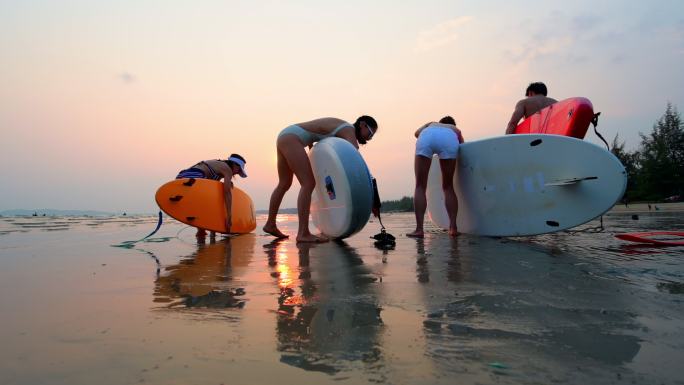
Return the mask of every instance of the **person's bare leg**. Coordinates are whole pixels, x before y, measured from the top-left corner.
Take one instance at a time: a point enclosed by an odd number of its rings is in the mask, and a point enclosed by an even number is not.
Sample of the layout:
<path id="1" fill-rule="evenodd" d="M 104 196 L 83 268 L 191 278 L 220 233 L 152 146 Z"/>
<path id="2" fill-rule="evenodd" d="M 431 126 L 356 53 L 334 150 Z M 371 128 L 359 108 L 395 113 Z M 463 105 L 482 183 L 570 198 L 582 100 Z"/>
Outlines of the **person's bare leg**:
<path id="1" fill-rule="evenodd" d="M 297 242 L 320 242 L 327 241 L 327 238 L 319 237 L 312 234 L 309 229 L 309 217 L 311 200 L 311 196 L 315 186 L 315 180 L 307 154 L 299 139 L 293 136 L 283 136 L 279 142 L 279 147 L 289 167 L 297 178 L 300 185 L 300 189 L 297 200 L 298 218 L 298 231 L 296 239 Z"/>
<path id="2" fill-rule="evenodd" d="M 440 159 L 440 166 L 442 174 L 442 187 L 445 198 L 445 204 L 449 219 L 449 235 L 453 237 L 458 235 L 457 225 L 458 202 L 453 185 L 453 181 L 456 164 L 456 159 Z"/>
<path id="3" fill-rule="evenodd" d="M 416 155 L 414 165 L 415 177 L 416 181 L 414 195 L 414 207 L 416 222 L 416 230 L 405 235 L 420 238 L 424 237 L 424 217 L 427 205 L 426 194 L 426 190 L 430 166 L 431 164 L 432 158 Z"/>
<path id="4" fill-rule="evenodd" d="M 263 227 L 263 231 L 276 237 L 277 238 L 287 238 L 289 236 L 281 232 L 277 227 L 276 222 L 276 218 L 280 205 L 285 194 L 289 189 L 292 183 L 293 173 L 288 164 L 280 149 L 277 149 L 277 165 L 279 181 L 270 198 L 268 218 L 267 221 Z M 280 143 L 280 138 L 277 142 Z"/>
<path id="5" fill-rule="evenodd" d="M 202 245 L 206 243 L 206 231 L 203 229 L 197 228 L 197 231 L 195 235 L 196 236 L 196 240 L 198 244 Z"/>

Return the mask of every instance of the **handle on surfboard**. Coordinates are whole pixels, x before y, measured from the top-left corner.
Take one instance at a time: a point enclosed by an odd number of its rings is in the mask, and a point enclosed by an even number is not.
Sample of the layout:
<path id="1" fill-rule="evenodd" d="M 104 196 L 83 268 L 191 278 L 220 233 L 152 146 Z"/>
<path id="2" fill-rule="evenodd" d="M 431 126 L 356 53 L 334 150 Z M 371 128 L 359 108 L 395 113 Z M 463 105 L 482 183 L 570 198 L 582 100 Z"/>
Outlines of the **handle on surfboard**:
<path id="1" fill-rule="evenodd" d="M 170 202 L 171 201 L 176 202 L 180 201 L 183 197 L 182 195 L 175 195 L 177 196 L 169 197 Z"/>

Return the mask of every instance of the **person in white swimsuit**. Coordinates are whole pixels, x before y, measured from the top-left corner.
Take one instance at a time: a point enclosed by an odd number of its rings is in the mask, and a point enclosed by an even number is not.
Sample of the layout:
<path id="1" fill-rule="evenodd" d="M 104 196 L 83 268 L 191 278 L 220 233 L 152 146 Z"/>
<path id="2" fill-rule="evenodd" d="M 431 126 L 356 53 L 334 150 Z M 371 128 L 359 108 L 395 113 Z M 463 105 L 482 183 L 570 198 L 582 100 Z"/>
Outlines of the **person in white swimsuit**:
<path id="1" fill-rule="evenodd" d="M 414 208 L 416 220 L 416 229 L 406 236 L 424 238 L 424 216 L 427 206 L 426 191 L 428 176 L 433 155 L 438 155 L 442 174 L 442 186 L 445 196 L 445 203 L 450 222 L 449 235 L 454 236 L 458 235 L 456 222 L 458 207 L 458 203 L 453 186 L 453 178 L 460 144 L 464 142 L 461 132 L 456 126 L 454 119 L 448 115 L 437 122 L 429 122 L 418 129 L 415 133 L 416 138 L 415 175 L 416 180 L 414 196 Z"/>
<path id="2" fill-rule="evenodd" d="M 326 238 L 314 235 L 309 231 L 309 218 L 311 198 L 315 185 L 315 180 L 309 159 L 305 147 L 310 147 L 316 142 L 328 137 L 339 137 L 348 141 L 358 149 L 360 144 L 366 144 L 377 132 L 378 126 L 376 121 L 372 117 L 364 115 L 358 118 L 353 125 L 341 119 L 328 117 L 292 125 L 282 130 L 277 139 L 277 164 L 279 181 L 270 198 L 268 219 L 262 230 L 278 238 L 285 238 L 289 237 L 277 228 L 276 217 L 284 195 L 289 189 L 292 183 L 293 175 L 296 176 L 301 187 L 297 200 L 298 216 L 298 225 L 297 242 L 325 242 Z"/>

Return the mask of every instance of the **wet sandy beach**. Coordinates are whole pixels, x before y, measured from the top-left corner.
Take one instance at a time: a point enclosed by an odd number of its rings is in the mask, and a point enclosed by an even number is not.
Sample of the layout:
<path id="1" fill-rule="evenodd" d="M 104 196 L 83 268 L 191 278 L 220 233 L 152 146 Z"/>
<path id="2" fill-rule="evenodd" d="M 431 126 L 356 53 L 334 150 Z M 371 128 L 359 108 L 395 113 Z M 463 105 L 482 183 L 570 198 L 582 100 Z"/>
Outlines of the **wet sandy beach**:
<path id="1" fill-rule="evenodd" d="M 454 240 L 434 230 L 423 241 L 404 237 L 414 224 L 412 214 L 385 215 L 382 221 L 398 239 L 394 250 L 376 249 L 370 236 L 379 232 L 379 223 L 369 223 L 361 233 L 343 242 L 300 246 L 289 240 L 275 242 L 260 232 L 198 244 L 191 229 L 170 219 L 153 238 L 129 247 L 112 247 L 147 235 L 156 225 L 156 217 L 82 218 L 62 217 L 0 218 L 0 337 L 0 384 L 300 384 L 304 383 L 469 384 L 683 384 L 680 366 L 684 359 L 684 247 L 657 248 L 630 245 L 613 237 L 614 232 L 684 229 L 684 213 L 669 211 L 640 212 L 636 221 L 632 213 L 615 210 L 603 217 L 604 231 L 597 231 L 598 220 L 583 226 L 580 231 L 525 238 L 496 239 L 463 235 Z M 294 216 L 282 216 L 281 226 L 292 235 L 296 227 Z"/>

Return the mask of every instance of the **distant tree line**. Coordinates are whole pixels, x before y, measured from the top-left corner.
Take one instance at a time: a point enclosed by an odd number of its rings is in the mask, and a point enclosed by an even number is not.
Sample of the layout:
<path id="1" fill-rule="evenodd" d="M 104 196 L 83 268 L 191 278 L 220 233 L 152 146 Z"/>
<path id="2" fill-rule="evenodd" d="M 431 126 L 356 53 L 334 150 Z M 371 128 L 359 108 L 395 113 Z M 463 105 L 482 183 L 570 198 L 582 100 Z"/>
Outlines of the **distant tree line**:
<path id="1" fill-rule="evenodd" d="M 684 126 L 676 107 L 668 103 L 665 112 L 659 120 L 655 122 L 651 133 L 647 135 L 640 133 L 641 141 L 638 149 L 633 151 L 625 151 L 625 143 L 620 141 L 617 134 L 613 140 L 612 151 L 625 167 L 628 174 L 628 184 L 625 198 L 630 201 L 658 201 L 677 195 L 681 198 L 684 193 Z"/>
<path id="2" fill-rule="evenodd" d="M 384 201 L 381 202 L 381 212 L 405 212 L 414 210 L 413 205 L 413 197 L 408 196 L 404 196 L 404 197 L 398 200 L 394 200 Z"/>

